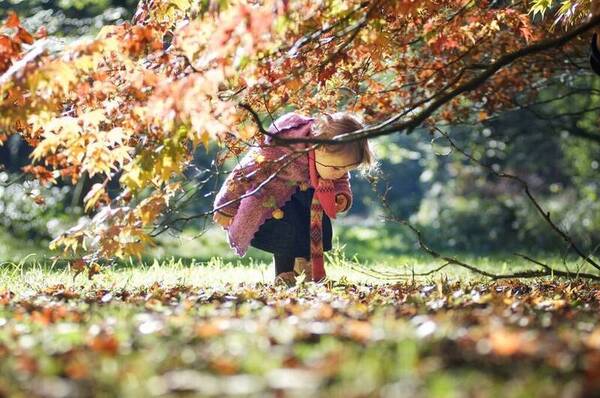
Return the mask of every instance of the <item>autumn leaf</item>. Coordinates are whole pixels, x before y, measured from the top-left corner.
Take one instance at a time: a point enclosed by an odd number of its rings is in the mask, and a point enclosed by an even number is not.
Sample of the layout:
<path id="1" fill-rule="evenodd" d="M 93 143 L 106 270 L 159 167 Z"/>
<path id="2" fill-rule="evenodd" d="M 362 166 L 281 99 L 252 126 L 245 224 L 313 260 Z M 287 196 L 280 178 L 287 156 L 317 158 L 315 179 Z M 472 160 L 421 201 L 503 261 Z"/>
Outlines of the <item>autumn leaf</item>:
<path id="1" fill-rule="evenodd" d="M 83 200 L 85 204 L 84 211 L 88 211 L 91 209 L 96 207 L 99 202 L 101 198 L 106 197 L 106 194 L 104 184 L 96 183 L 92 187 L 85 196 Z"/>
<path id="2" fill-rule="evenodd" d="M 71 270 L 75 272 L 74 277 L 74 278 L 79 274 L 84 271 L 84 270 L 86 266 L 86 262 L 82 259 L 77 259 L 69 263 L 69 265 Z"/>
<path id="3" fill-rule="evenodd" d="M 20 21 L 17 15 L 14 11 L 9 11 L 8 14 L 7 18 L 4 24 L 5 27 L 10 28 L 16 28 L 20 27 Z"/>
<path id="4" fill-rule="evenodd" d="M 33 44 L 34 40 L 33 36 L 31 34 L 21 27 L 19 27 L 18 30 L 17 36 L 21 42 L 28 44 Z"/>
<path id="5" fill-rule="evenodd" d="M 108 356 L 114 356 L 118 354 L 119 348 L 119 343 L 115 336 L 107 332 L 101 332 L 97 335 L 91 337 L 88 341 L 88 345 L 91 350 Z"/>

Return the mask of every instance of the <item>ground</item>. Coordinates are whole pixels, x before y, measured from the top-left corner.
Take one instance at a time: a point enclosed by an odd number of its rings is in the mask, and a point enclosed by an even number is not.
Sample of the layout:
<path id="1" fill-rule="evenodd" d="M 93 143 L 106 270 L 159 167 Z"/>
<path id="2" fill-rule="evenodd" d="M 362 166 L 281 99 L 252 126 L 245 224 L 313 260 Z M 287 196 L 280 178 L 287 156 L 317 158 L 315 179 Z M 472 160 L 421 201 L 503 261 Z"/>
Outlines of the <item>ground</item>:
<path id="1" fill-rule="evenodd" d="M 242 396 L 439 397 L 576 397 L 600 395 L 600 285 L 583 281 L 551 279 L 491 281 L 474 276 L 439 274 L 422 279 L 379 280 L 352 270 L 358 266 L 344 259 L 330 257 L 328 271 L 331 281 L 325 284 L 301 283 L 292 289 L 272 286 L 272 265 L 261 262 L 238 264 L 215 258 L 207 262 L 175 260 L 144 264 L 134 263 L 109 269 L 89 280 L 84 274 L 75 277 L 61 266 L 6 263 L 0 268 L 0 391 L 0 396 L 107 396 L 130 397 L 153 396 Z M 421 258 L 415 261 L 417 268 L 431 266 Z M 494 267 L 494 260 L 480 259 L 488 267 Z"/>

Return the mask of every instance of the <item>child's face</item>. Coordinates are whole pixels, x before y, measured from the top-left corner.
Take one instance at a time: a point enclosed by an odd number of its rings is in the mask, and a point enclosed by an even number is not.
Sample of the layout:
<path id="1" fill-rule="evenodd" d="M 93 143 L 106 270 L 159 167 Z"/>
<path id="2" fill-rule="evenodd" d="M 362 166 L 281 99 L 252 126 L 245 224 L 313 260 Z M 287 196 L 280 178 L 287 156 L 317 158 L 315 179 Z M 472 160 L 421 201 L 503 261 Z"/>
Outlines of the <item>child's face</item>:
<path id="1" fill-rule="evenodd" d="M 348 172 L 358 167 L 358 163 L 356 157 L 353 153 L 346 153 L 342 152 L 338 153 L 329 153 L 318 148 L 315 151 L 315 159 L 317 171 L 321 178 L 333 180 L 341 178 Z"/>

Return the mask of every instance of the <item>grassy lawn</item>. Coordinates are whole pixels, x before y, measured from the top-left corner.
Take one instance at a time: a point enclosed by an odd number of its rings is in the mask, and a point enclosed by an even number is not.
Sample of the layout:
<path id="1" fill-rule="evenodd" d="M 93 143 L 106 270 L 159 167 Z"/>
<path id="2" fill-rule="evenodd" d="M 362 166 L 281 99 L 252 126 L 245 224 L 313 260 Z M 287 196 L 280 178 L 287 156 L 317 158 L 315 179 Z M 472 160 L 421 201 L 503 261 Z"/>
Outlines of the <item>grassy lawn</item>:
<path id="1" fill-rule="evenodd" d="M 600 392 L 600 327 L 597 320 L 600 307 L 600 284 L 549 279 L 491 281 L 459 271 L 451 271 L 428 278 L 383 281 L 351 269 L 356 266 L 339 251 L 329 256 L 328 274 L 332 280 L 325 284 L 302 283 L 292 288 L 272 286 L 273 268 L 268 262 L 249 258 L 235 262 L 216 257 L 208 261 L 180 259 L 118 265 L 89 280 L 84 274 L 75 277 L 65 268 L 44 263 L 5 263 L 0 272 L 0 396 L 104 396 L 127 397 L 160 396 L 255 396 L 294 397 L 323 396 L 356 397 L 534 397 L 594 396 Z M 392 264 L 366 263 L 365 268 L 402 271 L 402 266 L 423 270 L 433 267 L 429 258 L 403 255 Z M 470 258 L 471 262 L 496 271 L 521 267 L 510 259 Z"/>

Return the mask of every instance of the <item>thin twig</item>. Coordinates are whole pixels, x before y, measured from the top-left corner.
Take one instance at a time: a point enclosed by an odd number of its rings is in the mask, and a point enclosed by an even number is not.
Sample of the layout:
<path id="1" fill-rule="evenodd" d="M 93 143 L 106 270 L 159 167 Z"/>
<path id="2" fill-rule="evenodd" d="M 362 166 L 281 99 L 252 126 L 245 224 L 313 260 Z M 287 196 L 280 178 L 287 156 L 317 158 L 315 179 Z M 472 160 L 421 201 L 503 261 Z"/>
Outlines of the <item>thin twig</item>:
<path id="1" fill-rule="evenodd" d="M 517 176 L 503 172 L 498 172 L 491 167 L 482 162 L 456 145 L 456 143 L 451 139 L 447 133 L 434 126 L 435 129 L 447 139 L 451 146 L 471 161 L 479 165 L 498 177 L 517 181 L 521 186 L 529 200 L 534 206 L 538 212 L 552 229 L 566 242 L 570 245 L 577 254 L 588 263 L 598 270 L 600 270 L 600 265 L 593 260 L 590 255 L 585 255 L 572 238 L 552 221 L 549 211 L 544 210 L 531 192 L 527 182 L 521 178 Z"/>
<path id="2" fill-rule="evenodd" d="M 424 276 L 430 275 L 450 265 L 455 265 L 459 267 L 464 268 L 472 272 L 489 278 L 493 280 L 503 279 L 520 278 L 551 277 L 556 276 L 572 278 L 572 273 L 556 270 L 548 265 L 532 259 L 521 254 L 515 254 L 542 267 L 542 270 L 531 270 L 521 271 L 505 274 L 496 274 L 482 270 L 457 258 L 444 255 L 432 249 L 424 240 L 421 232 L 407 220 L 401 219 L 394 215 L 387 200 L 387 194 L 390 189 L 389 184 L 387 184 L 383 194 L 379 193 L 373 183 L 372 188 L 378 195 L 381 203 L 387 214 L 383 219 L 395 222 L 408 227 L 416 237 L 419 245 L 421 249 L 434 258 L 444 259 L 445 263 L 432 270 L 420 273 L 405 274 L 401 273 L 396 274 L 379 272 L 378 277 L 374 272 L 363 267 L 358 264 L 352 268 L 359 272 L 362 272 L 373 277 L 388 280 L 402 279 L 407 277 Z M 578 273 L 577 277 L 595 280 L 600 280 L 600 276 L 587 273 Z"/>

